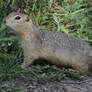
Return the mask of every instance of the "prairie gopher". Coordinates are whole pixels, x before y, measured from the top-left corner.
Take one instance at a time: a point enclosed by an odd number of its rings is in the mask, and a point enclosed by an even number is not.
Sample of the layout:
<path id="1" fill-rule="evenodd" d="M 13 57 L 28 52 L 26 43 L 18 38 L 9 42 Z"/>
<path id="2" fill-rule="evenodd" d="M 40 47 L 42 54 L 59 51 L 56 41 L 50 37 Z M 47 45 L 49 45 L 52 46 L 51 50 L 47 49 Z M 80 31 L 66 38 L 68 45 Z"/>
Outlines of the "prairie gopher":
<path id="1" fill-rule="evenodd" d="M 92 50 L 91 46 L 90 46 L 84 41 L 76 37 L 60 32 L 44 30 L 40 30 L 33 24 L 31 20 L 28 16 L 28 15 L 16 12 L 12 12 L 14 13 L 10 13 L 5 19 L 4 17 L 4 22 L 6 25 L 7 26 L 14 30 L 15 30 L 17 38 L 18 38 L 22 45 L 24 50 L 24 61 L 22 65 L 23 68 L 26 67 L 32 63 L 33 63 L 34 60 L 38 58 L 42 58 L 47 60 L 53 63 L 58 65 L 62 65 L 69 66 L 75 69 L 81 73 L 85 73 L 92 72 Z"/>

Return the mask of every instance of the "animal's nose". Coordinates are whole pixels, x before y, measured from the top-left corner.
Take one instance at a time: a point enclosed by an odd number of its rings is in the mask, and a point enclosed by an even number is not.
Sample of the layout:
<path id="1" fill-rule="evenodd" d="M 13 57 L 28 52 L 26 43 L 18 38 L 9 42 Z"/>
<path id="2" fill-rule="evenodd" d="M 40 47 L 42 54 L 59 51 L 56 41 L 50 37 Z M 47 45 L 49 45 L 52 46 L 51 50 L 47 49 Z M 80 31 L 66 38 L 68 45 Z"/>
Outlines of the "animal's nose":
<path id="1" fill-rule="evenodd" d="M 7 20 L 3 19 L 3 23 L 6 23 L 6 21 Z"/>

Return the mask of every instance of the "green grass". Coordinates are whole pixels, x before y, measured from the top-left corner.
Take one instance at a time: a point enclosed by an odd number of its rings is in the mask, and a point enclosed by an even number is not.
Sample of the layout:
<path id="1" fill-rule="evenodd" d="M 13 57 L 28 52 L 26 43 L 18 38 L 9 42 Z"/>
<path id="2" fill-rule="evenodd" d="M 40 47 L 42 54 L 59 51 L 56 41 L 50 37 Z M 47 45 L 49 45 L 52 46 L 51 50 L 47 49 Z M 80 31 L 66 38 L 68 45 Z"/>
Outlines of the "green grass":
<path id="1" fill-rule="evenodd" d="M 73 34 L 74 35 L 89 42 L 89 44 L 92 44 L 92 7 L 88 4 L 87 0 L 53 0 L 52 4 L 50 1 L 51 0 L 24 0 L 17 2 L 15 1 L 17 0 L 11 0 L 13 1 L 8 0 L 5 2 L 4 0 L 0 0 L 1 7 L 0 8 L 0 78 L 2 78 L 15 77 L 21 73 L 23 73 L 23 71 L 20 67 L 21 62 L 23 59 L 23 51 L 21 46 L 18 41 L 11 39 L 11 35 L 15 35 L 12 30 L 7 29 L 2 23 L 3 18 L 10 12 L 13 11 L 13 10 L 15 6 L 21 9 L 19 10 L 22 12 L 23 12 L 27 13 L 30 17 L 35 25 L 39 26 L 40 28 L 47 29 L 51 29 L 57 31 Z M 36 77 L 38 73 L 40 74 L 44 73 L 45 74 L 44 78 L 43 76 L 38 76 L 37 79 L 40 80 L 50 80 L 50 79 L 54 80 L 58 80 L 62 79 L 64 76 L 71 77 L 79 79 L 79 74 L 74 73 L 76 72 L 71 72 L 66 69 L 60 69 L 57 67 L 50 66 L 46 65 L 48 66 L 36 66 L 34 67 L 38 70 L 36 71 L 33 69 L 30 71 L 30 69 L 24 70 L 24 72 L 27 71 L 32 73 L 33 79 L 36 80 L 35 75 Z M 48 77 L 52 72 L 54 76 L 55 77 Z M 55 69 L 56 67 L 56 71 Z M 55 74 L 56 72 L 56 76 Z M 61 75 L 61 78 L 60 77 Z"/>
<path id="2" fill-rule="evenodd" d="M 0 92 L 28 92 L 28 89 L 26 88 L 2 88 L 1 87 Z"/>

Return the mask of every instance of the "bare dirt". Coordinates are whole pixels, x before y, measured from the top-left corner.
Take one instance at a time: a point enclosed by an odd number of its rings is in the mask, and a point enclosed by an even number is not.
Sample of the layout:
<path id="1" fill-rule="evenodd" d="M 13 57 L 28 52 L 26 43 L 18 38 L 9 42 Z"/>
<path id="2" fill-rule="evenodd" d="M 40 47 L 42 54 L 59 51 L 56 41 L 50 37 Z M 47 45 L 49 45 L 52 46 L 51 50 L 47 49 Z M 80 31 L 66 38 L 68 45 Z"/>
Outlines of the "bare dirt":
<path id="1" fill-rule="evenodd" d="M 92 92 L 92 77 L 91 73 L 90 75 L 84 75 L 80 77 L 82 77 L 82 81 L 74 80 L 76 79 L 67 78 L 67 77 L 61 80 L 62 81 L 47 82 L 42 82 L 42 84 L 39 80 L 39 82 L 31 80 L 30 79 L 31 76 L 29 75 L 25 75 L 27 74 L 23 75 L 23 77 L 18 77 L 14 79 L 4 80 L 0 80 L 0 92 Z M 5 90 L 7 91 L 4 91 Z"/>

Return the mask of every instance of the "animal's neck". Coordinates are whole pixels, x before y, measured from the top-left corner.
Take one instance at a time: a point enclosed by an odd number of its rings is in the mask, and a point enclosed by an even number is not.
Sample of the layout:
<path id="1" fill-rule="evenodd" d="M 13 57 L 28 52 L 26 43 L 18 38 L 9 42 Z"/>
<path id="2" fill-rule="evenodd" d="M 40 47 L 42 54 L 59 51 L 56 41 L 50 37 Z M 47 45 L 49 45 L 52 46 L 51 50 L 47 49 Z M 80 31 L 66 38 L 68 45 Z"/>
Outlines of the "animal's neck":
<path id="1" fill-rule="evenodd" d="M 19 40 L 30 39 L 28 38 L 33 39 L 35 37 L 37 37 L 35 36 L 39 34 L 39 29 L 34 26 L 31 20 L 26 24 L 25 23 L 24 27 L 20 27 L 18 28 L 17 26 L 18 30 L 20 30 L 17 35 L 19 38 Z M 17 33 L 17 32 L 16 31 L 16 33 Z"/>
<path id="2" fill-rule="evenodd" d="M 24 45 L 28 45 L 29 47 L 29 44 L 32 48 L 39 44 L 40 44 L 40 37 L 39 39 L 40 35 L 39 29 L 37 29 L 31 22 L 27 25 L 27 29 L 26 27 L 25 31 L 23 31 L 23 32 L 20 39 L 19 39 L 23 46 Z"/>

